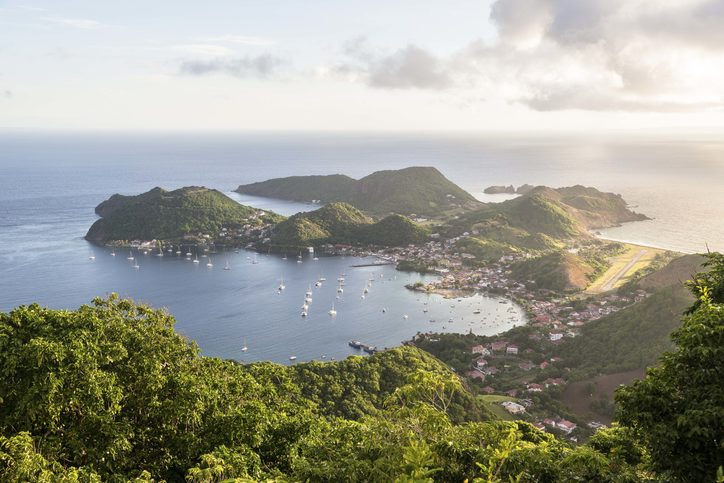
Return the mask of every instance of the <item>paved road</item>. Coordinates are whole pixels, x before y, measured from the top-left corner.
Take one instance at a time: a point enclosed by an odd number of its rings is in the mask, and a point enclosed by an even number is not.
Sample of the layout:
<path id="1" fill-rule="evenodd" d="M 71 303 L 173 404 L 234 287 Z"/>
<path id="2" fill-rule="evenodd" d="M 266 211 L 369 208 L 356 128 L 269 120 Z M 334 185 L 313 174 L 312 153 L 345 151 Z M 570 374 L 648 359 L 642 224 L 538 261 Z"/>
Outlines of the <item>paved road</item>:
<path id="1" fill-rule="evenodd" d="M 628 273 L 631 269 L 642 257 L 648 253 L 648 250 L 642 249 L 618 272 L 601 287 L 601 291 L 605 292 L 613 289 L 615 284 L 624 276 Z"/>

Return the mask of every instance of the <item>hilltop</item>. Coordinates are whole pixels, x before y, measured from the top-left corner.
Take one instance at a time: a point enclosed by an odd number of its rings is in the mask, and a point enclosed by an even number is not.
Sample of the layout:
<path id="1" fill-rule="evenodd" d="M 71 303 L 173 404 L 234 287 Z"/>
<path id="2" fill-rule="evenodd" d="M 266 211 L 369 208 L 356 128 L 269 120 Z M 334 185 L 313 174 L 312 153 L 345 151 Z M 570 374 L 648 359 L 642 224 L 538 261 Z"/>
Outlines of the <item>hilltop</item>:
<path id="1" fill-rule="evenodd" d="M 297 214 L 275 226 L 271 238 L 272 247 L 276 250 L 294 250 L 309 246 L 317 246 L 329 243 L 337 243 L 357 245 L 364 244 L 387 246 L 396 246 L 422 242 L 427 238 L 427 232 L 423 227 L 405 217 L 398 215 L 389 215 L 378 222 L 348 203 L 331 203 L 315 211 Z"/>
<path id="2" fill-rule="evenodd" d="M 223 228 L 240 227 L 246 224 L 256 225 L 282 220 L 279 216 L 239 204 L 219 191 L 202 187 L 185 187 L 170 192 L 158 187 L 145 193 L 134 196 L 114 195 L 97 206 L 95 211 L 102 217 L 93 224 L 86 235 L 87 240 L 99 243 L 122 240 L 176 240 L 190 234 L 217 234 Z"/>
<path id="3" fill-rule="evenodd" d="M 421 216 L 439 216 L 450 210 L 469 209 L 482 206 L 473 196 L 449 180 L 436 169 L 432 167 L 410 167 L 406 169 L 378 171 L 358 180 L 342 175 L 314 176 L 300 176 L 280 178 L 239 186 L 237 192 L 253 195 L 298 201 L 345 202 L 358 208 L 378 215 L 392 213 L 408 215 L 415 214 Z"/>

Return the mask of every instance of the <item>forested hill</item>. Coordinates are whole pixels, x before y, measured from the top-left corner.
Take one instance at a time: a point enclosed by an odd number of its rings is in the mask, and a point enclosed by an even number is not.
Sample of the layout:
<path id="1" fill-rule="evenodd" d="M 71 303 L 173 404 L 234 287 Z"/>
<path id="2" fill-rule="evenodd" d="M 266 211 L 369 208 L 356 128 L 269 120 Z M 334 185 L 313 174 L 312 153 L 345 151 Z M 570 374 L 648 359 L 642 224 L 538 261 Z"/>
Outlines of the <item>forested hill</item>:
<path id="1" fill-rule="evenodd" d="M 358 180 L 341 175 L 319 176 L 299 176 L 273 179 L 261 182 L 238 186 L 237 192 L 254 195 L 299 201 L 344 202 L 349 203 L 357 208 L 376 214 L 398 213 L 408 215 L 435 216 L 443 214 L 447 211 L 463 208 L 471 208 L 482 205 L 473 196 L 449 180 L 434 167 L 410 167 L 398 170 L 378 171 Z"/>
<path id="2" fill-rule="evenodd" d="M 508 242 L 519 239 L 523 242 L 532 235 L 543 235 L 557 239 L 564 239 L 580 236 L 587 236 L 590 230 L 618 225 L 622 223 L 649 219 L 644 215 L 632 211 L 620 195 L 600 191 L 592 187 L 576 186 L 555 189 L 539 186 L 518 197 L 501 203 L 486 204 L 478 209 L 464 214 L 449 222 L 449 230 L 451 235 L 467 231 L 475 230 L 493 239 Z"/>
<path id="3" fill-rule="evenodd" d="M 427 230 L 413 221 L 401 215 L 390 215 L 377 222 L 354 207 L 345 203 L 332 203 L 312 212 L 299 213 L 280 223 L 274 227 L 271 239 L 272 248 L 278 251 L 303 249 L 308 246 L 317 246 L 328 243 L 337 244 L 392 246 L 401 246 L 424 242 L 427 237 Z"/>
<path id="4" fill-rule="evenodd" d="M 216 235 L 224 227 L 236 227 L 249 223 L 254 224 L 278 221 L 284 218 L 277 215 L 239 204 L 219 191 L 202 187 L 185 187 L 170 192 L 157 187 L 145 193 L 134 196 L 125 196 L 116 194 L 96 207 L 96 213 L 102 217 L 93 224 L 86 235 L 87 240 L 99 243 L 117 240 L 176 240 L 186 235 L 202 233 Z"/>

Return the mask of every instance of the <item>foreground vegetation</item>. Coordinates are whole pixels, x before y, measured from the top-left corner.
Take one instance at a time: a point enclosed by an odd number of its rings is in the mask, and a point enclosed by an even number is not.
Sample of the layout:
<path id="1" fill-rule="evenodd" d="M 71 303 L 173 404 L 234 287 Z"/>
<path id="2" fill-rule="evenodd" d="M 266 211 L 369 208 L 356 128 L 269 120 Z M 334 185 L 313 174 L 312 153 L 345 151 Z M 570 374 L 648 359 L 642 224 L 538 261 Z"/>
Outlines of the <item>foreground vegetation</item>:
<path id="1" fill-rule="evenodd" d="M 649 370 L 645 379 L 619 391 L 621 425 L 599 431 L 584 445 L 574 447 L 526 423 L 497 421 L 465 388 L 458 377 L 436 359 L 412 347 L 398 348 L 367 358 L 355 357 L 336 363 L 312 363 L 289 367 L 266 363 L 248 365 L 200 356 L 198 349 L 174 332 L 170 314 L 112 296 L 72 311 L 46 309 L 36 305 L 20 307 L 0 317 L 0 481 L 219 481 L 227 478 L 326 481 L 643 481 L 713 481 L 722 457 L 724 418 L 724 290 L 724 258 L 711 256 L 712 270 L 690 284 L 698 301 L 672 338 L 678 348 L 663 357 L 661 366 Z"/>

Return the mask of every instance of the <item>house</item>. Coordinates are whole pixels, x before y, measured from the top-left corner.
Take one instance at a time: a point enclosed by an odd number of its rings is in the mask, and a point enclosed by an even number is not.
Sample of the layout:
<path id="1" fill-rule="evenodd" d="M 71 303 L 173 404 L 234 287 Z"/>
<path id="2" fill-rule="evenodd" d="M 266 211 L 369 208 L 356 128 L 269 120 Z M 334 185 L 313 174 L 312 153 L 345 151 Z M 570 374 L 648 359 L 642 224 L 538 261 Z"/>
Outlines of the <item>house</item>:
<path id="1" fill-rule="evenodd" d="M 500 404 L 510 413 L 513 414 L 519 414 L 525 412 L 525 407 L 519 404 L 512 401 L 505 401 Z"/>
<path id="2" fill-rule="evenodd" d="M 490 350 L 486 348 L 482 345 L 476 345 L 471 348 L 471 353 L 474 354 L 479 354 L 485 356 L 487 356 L 491 354 Z"/>
<path id="3" fill-rule="evenodd" d="M 564 419 L 560 419 L 556 424 L 556 427 L 562 431 L 566 434 L 570 434 L 572 431 L 576 429 L 577 425 L 574 423 Z"/>
<path id="4" fill-rule="evenodd" d="M 539 422 L 535 422 L 533 425 L 533 426 L 542 431 L 546 430 L 545 429 L 545 425 L 543 423 Z"/>
<path id="5" fill-rule="evenodd" d="M 555 420 L 547 418 L 543 420 L 543 424 L 546 426 L 553 427 L 557 426 Z"/>
<path id="6" fill-rule="evenodd" d="M 565 385 L 565 381 L 563 379 L 559 378 L 549 378 L 544 381 L 544 385 L 547 387 L 552 386 L 561 386 Z"/>
<path id="7" fill-rule="evenodd" d="M 550 333 L 550 336 L 549 334 L 550 341 L 554 342 L 558 341 L 562 339 L 564 335 L 561 333 Z"/>
<path id="8" fill-rule="evenodd" d="M 511 355 L 517 355 L 518 353 L 518 347 L 514 345 L 509 345 L 511 346 L 507 346 L 506 350 L 506 354 Z"/>
<path id="9" fill-rule="evenodd" d="M 488 365 L 488 361 L 485 359 L 481 357 L 475 361 L 475 366 L 478 368 L 480 368 L 484 367 Z"/>
<path id="10" fill-rule="evenodd" d="M 491 343 L 491 350 L 495 352 L 505 350 L 507 345 L 507 342 L 503 341 L 496 341 Z"/>
<path id="11" fill-rule="evenodd" d="M 543 361 L 539 366 L 540 369 L 543 370 L 547 368 L 549 364 L 547 361 Z"/>
<path id="12" fill-rule="evenodd" d="M 523 362 L 518 365 L 519 368 L 525 371 L 529 371 L 535 367 L 535 365 L 530 362 Z"/>
<path id="13" fill-rule="evenodd" d="M 487 394 L 491 394 L 495 393 L 495 389 L 491 386 L 490 387 L 489 385 L 482 388 L 482 391 Z"/>
<path id="14" fill-rule="evenodd" d="M 481 372 L 478 370 L 474 369 L 466 372 L 466 376 L 470 378 L 471 379 L 477 379 L 481 381 L 485 381 L 485 375 Z"/>
<path id="15" fill-rule="evenodd" d="M 511 397 L 516 397 L 518 393 L 519 392 L 515 389 L 513 389 L 506 391 L 505 394 Z"/>
<path id="16" fill-rule="evenodd" d="M 535 383 L 531 383 L 527 385 L 527 390 L 530 392 L 542 392 L 544 388 L 542 385 Z"/>

